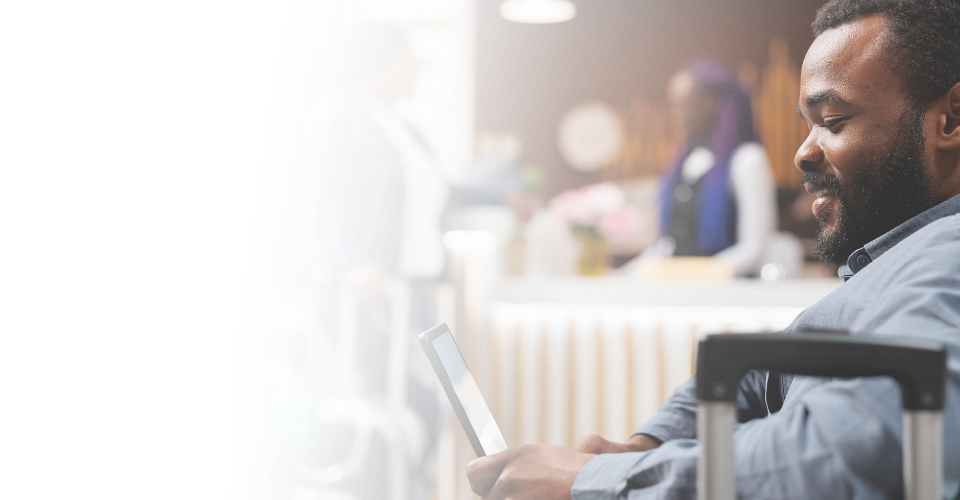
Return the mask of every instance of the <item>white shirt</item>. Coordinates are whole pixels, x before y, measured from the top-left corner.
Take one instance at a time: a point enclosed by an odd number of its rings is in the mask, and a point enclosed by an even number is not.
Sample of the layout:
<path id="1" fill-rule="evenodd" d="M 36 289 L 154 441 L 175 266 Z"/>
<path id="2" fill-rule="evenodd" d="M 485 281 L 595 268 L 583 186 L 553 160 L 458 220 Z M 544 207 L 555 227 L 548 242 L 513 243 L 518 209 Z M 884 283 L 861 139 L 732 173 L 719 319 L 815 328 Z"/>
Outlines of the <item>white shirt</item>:
<path id="1" fill-rule="evenodd" d="M 444 255 L 441 243 L 441 217 L 449 197 L 449 188 L 441 175 L 433 157 L 413 134 L 409 127 L 383 106 L 371 101 L 369 105 L 370 112 L 399 154 L 403 168 L 404 190 L 402 227 L 401 231 L 399 267 L 400 274 L 407 277 L 434 277 L 442 271 L 444 263 Z"/>
<path id="2" fill-rule="evenodd" d="M 776 230 L 777 222 L 776 192 L 768 157 L 762 145 L 755 142 L 745 142 L 737 148 L 731 158 L 730 171 L 732 192 L 737 206 L 737 242 L 714 256 L 733 268 L 736 275 L 747 275 L 756 272 L 763 252 L 770 238 Z M 695 183 L 714 166 L 714 153 L 706 147 L 696 147 L 686 157 L 681 167 L 681 175 L 685 183 Z M 669 236 L 663 236 L 645 253 L 644 257 L 663 257 L 672 255 L 675 246 Z"/>

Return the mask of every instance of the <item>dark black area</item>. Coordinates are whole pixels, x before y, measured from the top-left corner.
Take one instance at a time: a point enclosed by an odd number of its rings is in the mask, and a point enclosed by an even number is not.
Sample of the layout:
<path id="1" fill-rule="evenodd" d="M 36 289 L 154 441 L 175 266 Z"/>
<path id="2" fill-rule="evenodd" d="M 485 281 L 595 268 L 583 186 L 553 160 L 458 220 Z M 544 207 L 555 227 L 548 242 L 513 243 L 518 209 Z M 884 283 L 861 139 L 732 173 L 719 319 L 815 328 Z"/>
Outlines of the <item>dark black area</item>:
<path id="1" fill-rule="evenodd" d="M 701 178 L 692 183 L 686 183 L 682 177 L 677 182 L 677 187 L 671 195 L 675 198 L 673 202 L 673 212 L 670 218 L 670 235 L 677 244 L 672 253 L 676 257 L 698 257 L 702 255 L 697 244 L 697 211 L 699 190 Z M 688 195 L 684 198 L 676 193 L 686 188 Z"/>
<path id="2" fill-rule="evenodd" d="M 777 204 L 779 216 L 778 225 L 779 230 L 793 233 L 802 238 L 815 238 L 818 230 L 818 224 L 816 219 L 812 215 L 799 219 L 793 215 L 793 208 L 804 191 L 799 188 L 777 188 Z"/>

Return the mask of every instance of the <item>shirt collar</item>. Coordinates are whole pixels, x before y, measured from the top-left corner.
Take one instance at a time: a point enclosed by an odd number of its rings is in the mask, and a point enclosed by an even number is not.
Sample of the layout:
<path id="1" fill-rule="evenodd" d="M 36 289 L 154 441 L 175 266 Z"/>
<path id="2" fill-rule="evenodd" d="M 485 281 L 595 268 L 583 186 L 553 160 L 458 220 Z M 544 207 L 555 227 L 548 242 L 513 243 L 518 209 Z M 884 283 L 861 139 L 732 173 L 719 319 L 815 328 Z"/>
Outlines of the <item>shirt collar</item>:
<path id="1" fill-rule="evenodd" d="M 900 242 L 927 225 L 941 218 L 960 213 L 960 195 L 957 195 L 927 210 L 903 223 L 852 253 L 848 259 L 846 264 L 838 270 L 839 277 L 846 281 L 873 261 Z"/>

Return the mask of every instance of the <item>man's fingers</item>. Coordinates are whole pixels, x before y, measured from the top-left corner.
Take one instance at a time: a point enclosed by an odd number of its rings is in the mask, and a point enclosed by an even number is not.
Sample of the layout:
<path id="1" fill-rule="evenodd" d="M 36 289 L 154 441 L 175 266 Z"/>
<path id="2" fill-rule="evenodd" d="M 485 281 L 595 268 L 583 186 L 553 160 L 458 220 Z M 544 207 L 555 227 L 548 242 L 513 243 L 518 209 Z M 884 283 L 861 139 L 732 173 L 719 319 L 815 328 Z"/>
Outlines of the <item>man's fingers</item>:
<path id="1" fill-rule="evenodd" d="M 597 454 L 604 453 L 604 449 L 606 448 L 608 443 L 605 439 L 598 435 L 588 435 L 579 439 L 573 449 L 575 451 L 586 453 Z"/>
<path id="2" fill-rule="evenodd" d="M 495 481 L 488 483 L 479 483 L 473 480 L 469 480 L 470 485 L 471 489 L 475 494 L 484 499 L 488 498 L 488 494 L 496 483 Z"/>
<path id="3" fill-rule="evenodd" d="M 579 440 L 573 449 L 578 452 L 592 454 L 619 453 L 630 451 L 627 447 L 622 444 L 609 441 L 598 435 L 587 435 Z"/>
<path id="4" fill-rule="evenodd" d="M 477 458 L 468 464 L 466 470 L 466 474 L 471 486 L 472 491 L 482 497 L 489 492 L 503 470 L 513 452 L 510 448 L 500 453 L 490 456 Z"/>
<path id="5" fill-rule="evenodd" d="M 619 453 L 627 451 L 621 444 L 608 441 L 595 434 L 591 434 L 588 436 L 583 436 L 573 448 L 573 451 L 578 451 L 581 453 L 589 453 L 593 455 L 598 455 L 602 453 Z"/>

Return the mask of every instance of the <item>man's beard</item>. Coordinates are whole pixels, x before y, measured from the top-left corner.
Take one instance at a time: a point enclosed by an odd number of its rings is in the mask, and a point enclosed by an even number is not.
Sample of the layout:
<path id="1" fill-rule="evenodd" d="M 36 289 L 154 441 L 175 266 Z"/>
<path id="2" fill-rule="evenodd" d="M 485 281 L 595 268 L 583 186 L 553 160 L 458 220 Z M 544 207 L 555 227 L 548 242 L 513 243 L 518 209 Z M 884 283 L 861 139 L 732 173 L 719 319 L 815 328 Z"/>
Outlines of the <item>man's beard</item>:
<path id="1" fill-rule="evenodd" d="M 834 191 L 837 198 L 836 226 L 829 234 L 824 229 L 829 211 L 821 213 L 818 217 L 820 228 L 817 235 L 815 252 L 824 263 L 841 264 L 856 250 L 932 206 L 931 183 L 924 154 L 923 106 L 918 106 L 900 116 L 897 136 L 888 147 L 877 154 L 868 162 L 860 166 L 853 175 L 852 180 L 842 184 L 836 176 L 812 172 L 805 172 L 801 181 L 817 183 Z"/>

